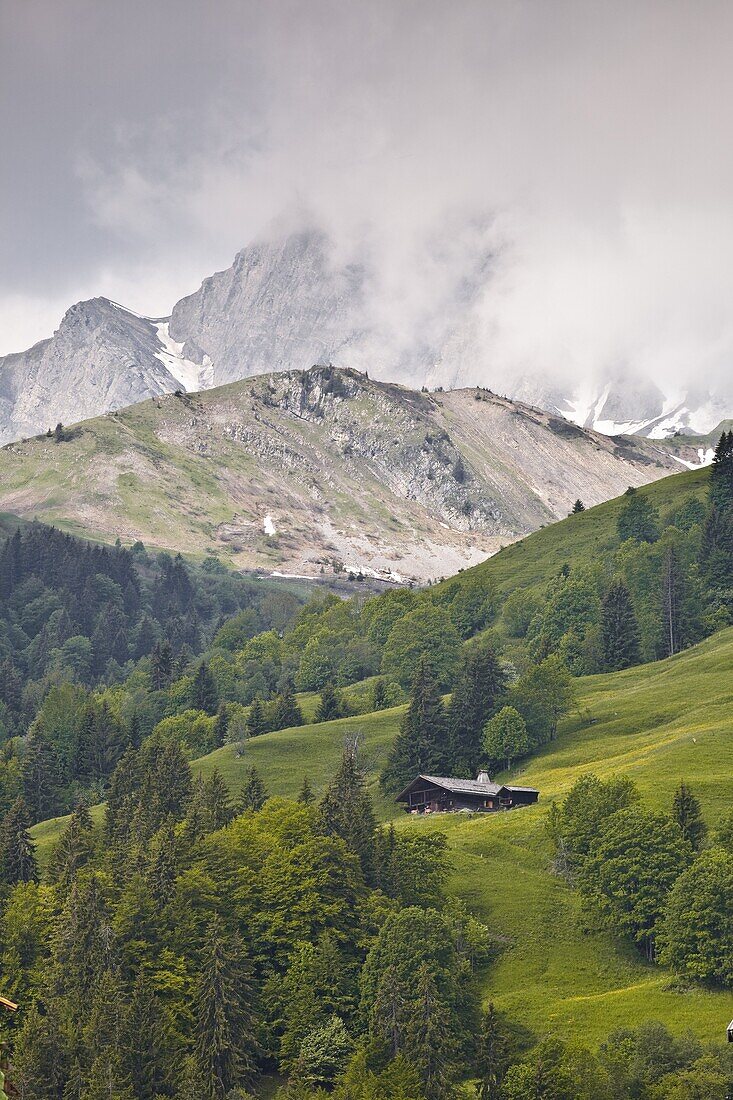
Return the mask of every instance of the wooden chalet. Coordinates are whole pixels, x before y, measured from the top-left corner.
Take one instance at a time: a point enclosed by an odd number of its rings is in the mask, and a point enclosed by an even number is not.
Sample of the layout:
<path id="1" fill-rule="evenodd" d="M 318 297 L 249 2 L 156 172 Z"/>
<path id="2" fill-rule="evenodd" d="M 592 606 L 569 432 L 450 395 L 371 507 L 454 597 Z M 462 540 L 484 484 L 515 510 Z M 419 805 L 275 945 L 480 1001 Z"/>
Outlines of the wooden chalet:
<path id="1" fill-rule="evenodd" d="M 411 813 L 455 812 L 461 811 L 496 812 L 536 803 L 540 792 L 534 788 L 492 783 L 487 772 L 481 770 L 475 780 L 419 775 L 398 795 L 396 801 L 405 803 L 405 811 Z"/>

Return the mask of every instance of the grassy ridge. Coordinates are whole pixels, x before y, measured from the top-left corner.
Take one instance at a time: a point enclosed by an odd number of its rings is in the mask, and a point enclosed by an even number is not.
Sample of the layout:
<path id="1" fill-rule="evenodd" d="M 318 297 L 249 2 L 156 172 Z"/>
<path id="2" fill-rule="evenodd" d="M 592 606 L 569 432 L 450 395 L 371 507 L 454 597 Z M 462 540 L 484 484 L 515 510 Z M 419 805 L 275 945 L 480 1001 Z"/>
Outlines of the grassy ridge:
<path id="1" fill-rule="evenodd" d="M 492 582 L 503 597 L 514 590 L 545 585 L 556 576 L 564 563 L 569 562 L 574 569 L 605 557 L 618 546 L 617 518 L 626 500 L 621 496 L 544 528 L 507 547 L 480 564 L 461 572 L 459 579 L 480 577 Z M 689 495 L 705 501 L 708 496 L 709 468 L 673 475 L 638 489 L 639 495 L 645 497 L 664 515 L 680 506 Z M 454 585 L 456 578 L 451 578 L 442 585 Z"/>

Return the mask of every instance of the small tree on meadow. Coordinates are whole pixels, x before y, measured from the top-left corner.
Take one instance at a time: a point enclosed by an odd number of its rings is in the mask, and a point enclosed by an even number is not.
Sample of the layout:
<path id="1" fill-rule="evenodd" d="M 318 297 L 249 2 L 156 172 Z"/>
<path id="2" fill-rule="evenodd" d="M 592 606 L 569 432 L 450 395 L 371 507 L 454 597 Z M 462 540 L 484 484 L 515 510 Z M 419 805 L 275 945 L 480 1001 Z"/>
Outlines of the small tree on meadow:
<path id="1" fill-rule="evenodd" d="M 514 707 L 507 706 L 501 709 L 498 714 L 488 721 L 484 729 L 484 747 L 490 759 L 495 762 L 502 762 L 507 770 L 511 769 L 512 761 L 523 756 L 529 751 L 530 745 L 525 721 Z"/>

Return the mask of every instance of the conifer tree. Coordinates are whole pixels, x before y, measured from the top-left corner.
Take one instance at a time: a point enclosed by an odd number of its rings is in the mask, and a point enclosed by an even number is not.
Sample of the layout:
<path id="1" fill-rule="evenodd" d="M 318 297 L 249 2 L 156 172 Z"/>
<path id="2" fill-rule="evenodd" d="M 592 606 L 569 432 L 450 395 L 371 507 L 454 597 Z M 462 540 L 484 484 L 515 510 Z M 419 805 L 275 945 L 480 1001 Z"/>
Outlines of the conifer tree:
<path id="1" fill-rule="evenodd" d="M 449 1011 L 439 995 L 434 975 L 427 963 L 423 963 L 418 970 L 412 1006 L 406 1022 L 405 1033 L 405 1052 L 409 1060 L 417 1069 L 423 1083 L 426 1100 L 440 1100 L 448 1094 L 455 1078 L 455 1058 L 457 1043 Z"/>
<path id="2" fill-rule="evenodd" d="M 300 791 L 298 795 L 298 801 L 303 804 L 307 805 L 313 802 L 315 797 L 307 776 L 304 776 Z"/>
<path id="3" fill-rule="evenodd" d="M 695 851 L 699 851 L 703 844 L 707 835 L 707 827 L 702 817 L 700 802 L 691 790 L 683 780 L 675 792 L 672 807 L 672 816 L 679 826 L 685 839 L 689 841 Z"/>
<path id="4" fill-rule="evenodd" d="M 682 643 L 684 588 L 684 577 L 673 547 L 669 547 L 665 555 L 662 571 L 662 655 L 669 657 L 680 651 Z"/>
<path id="5" fill-rule="evenodd" d="M 171 1069 L 175 1062 L 173 1055 L 174 1038 L 167 1026 L 161 1006 L 144 971 L 140 970 L 137 975 L 129 999 L 129 1006 L 124 1021 L 122 1035 L 122 1047 L 124 1051 L 132 1089 L 136 1100 L 156 1100 L 157 1096 L 167 1095 L 172 1076 Z"/>
<path id="6" fill-rule="evenodd" d="M 62 793 L 63 781 L 63 768 L 58 753 L 50 739 L 39 733 L 33 733 L 27 744 L 23 770 L 23 791 L 26 804 L 32 821 L 36 822 L 56 815 L 63 809 Z"/>
<path id="7" fill-rule="evenodd" d="M 218 704 L 217 691 L 215 681 L 207 663 L 203 661 L 198 667 L 194 677 L 191 692 L 191 703 L 193 708 L 202 711 L 207 714 L 212 715 L 216 713 Z"/>
<path id="8" fill-rule="evenodd" d="M 163 690 L 171 684 L 173 670 L 173 657 L 171 644 L 165 639 L 163 642 L 156 643 L 151 653 L 151 686 L 154 691 Z"/>
<path id="9" fill-rule="evenodd" d="M 572 509 L 572 513 L 575 514 L 580 513 L 585 511 L 585 505 L 581 499 L 576 499 Z"/>
<path id="10" fill-rule="evenodd" d="M 271 725 L 272 729 L 277 730 L 299 726 L 303 724 L 303 716 L 292 689 L 288 686 L 275 698 L 272 710 L 272 718 Z"/>
<path id="11" fill-rule="evenodd" d="M 424 653 L 419 660 L 409 705 L 401 724 L 400 730 L 391 750 L 381 781 L 386 790 L 395 791 L 405 786 L 418 774 L 438 774 L 446 754 L 446 718 L 439 689 L 434 677 L 427 657 Z"/>
<path id="12" fill-rule="evenodd" d="M 482 1013 L 478 1044 L 477 1067 L 479 1082 L 477 1091 L 479 1100 L 498 1100 L 503 1080 L 510 1063 L 509 1036 L 492 1002 L 486 1011 Z"/>
<path id="13" fill-rule="evenodd" d="M 63 1037 L 58 1026 L 56 1013 L 52 1011 L 41 1014 L 36 1004 L 29 1004 L 14 1045 L 12 1070 L 14 1086 L 20 1097 L 30 1100 L 57 1100 L 62 1094 L 69 1070 Z"/>
<path id="14" fill-rule="evenodd" d="M 344 716 L 344 707 L 342 695 L 330 681 L 323 688 L 321 694 L 315 717 L 316 722 L 325 722 L 340 718 Z"/>
<path id="15" fill-rule="evenodd" d="M 257 1052 L 254 1017 L 251 1009 L 252 989 L 250 976 L 241 941 L 237 935 L 227 935 L 219 918 L 215 917 L 209 925 L 202 955 L 201 966 L 196 992 L 196 1013 L 195 1028 L 196 1052 L 205 1085 L 207 1100 L 222 1100 L 230 1089 L 248 1084 L 252 1078 Z"/>
<path id="16" fill-rule="evenodd" d="M 153 837 L 150 844 L 150 853 L 146 875 L 146 882 L 154 900 L 160 904 L 164 904 L 169 901 L 177 872 L 177 855 L 176 834 L 172 823 L 168 820 Z"/>
<path id="17" fill-rule="evenodd" d="M 733 429 L 727 432 L 723 432 L 716 447 L 710 474 L 710 501 L 718 510 L 725 511 L 733 507 Z"/>
<path id="18" fill-rule="evenodd" d="M 21 882 L 37 881 L 37 867 L 35 855 L 35 848 L 28 831 L 31 824 L 26 804 L 23 798 L 19 797 L 5 816 L 0 829 L 0 869 L 2 873 L 2 880 L 10 886 Z"/>
<path id="19" fill-rule="evenodd" d="M 355 740 L 345 744 L 339 768 L 319 805 L 319 817 L 327 834 L 340 836 L 359 858 L 366 880 L 372 881 L 374 873 L 374 836 L 376 828 L 376 819 L 363 774 L 359 767 L 357 745 Z"/>
<path id="20" fill-rule="evenodd" d="M 253 766 L 250 770 L 242 790 L 241 802 L 240 804 L 243 811 L 259 811 L 264 805 L 268 796 L 264 783 L 257 769 Z"/>
<path id="21" fill-rule="evenodd" d="M 219 706 L 213 728 L 212 739 L 212 749 L 217 749 L 221 747 L 225 744 L 228 730 L 228 707 L 223 703 Z"/>
<path id="22" fill-rule="evenodd" d="M 372 693 L 372 711 L 378 711 L 387 707 L 387 698 L 386 683 L 384 678 L 380 677 L 375 680 Z"/>
<path id="23" fill-rule="evenodd" d="M 54 849 L 47 872 L 50 881 L 57 883 L 68 889 L 79 869 L 89 861 L 93 848 L 90 831 L 85 825 L 85 819 L 75 811 L 61 835 Z"/>
<path id="24" fill-rule="evenodd" d="M 92 1063 L 87 1086 L 82 1095 L 94 1100 L 108 1096 L 132 1098 L 129 1075 L 123 1065 L 123 1031 L 128 1002 L 119 976 L 109 968 L 100 974 L 86 996 L 91 1005 L 81 1017 L 85 1022 L 83 1029 L 83 1043 L 86 1059 Z"/>
<path id="25" fill-rule="evenodd" d="M 640 656 L 638 624 L 629 592 L 623 580 L 619 579 L 612 583 L 602 603 L 601 637 L 602 643 L 604 668 L 613 671 L 629 667 L 639 662 Z"/>
<path id="26" fill-rule="evenodd" d="M 499 702 L 506 689 L 506 677 L 493 647 L 489 643 L 469 650 L 455 685 L 447 715 L 448 735 L 447 758 L 441 762 L 448 774 L 474 777 L 483 756 L 483 733 L 486 722 L 498 709 Z"/>
<path id="27" fill-rule="evenodd" d="M 267 732 L 267 723 L 263 706 L 260 698 L 255 698 L 250 706 L 247 718 L 246 726 L 247 732 L 250 737 L 255 737 Z"/>
<path id="28" fill-rule="evenodd" d="M 228 787 L 222 775 L 218 769 L 214 767 L 204 786 L 204 791 L 207 825 L 207 831 L 215 831 L 224 827 L 231 821 L 233 814 L 232 806 Z"/>

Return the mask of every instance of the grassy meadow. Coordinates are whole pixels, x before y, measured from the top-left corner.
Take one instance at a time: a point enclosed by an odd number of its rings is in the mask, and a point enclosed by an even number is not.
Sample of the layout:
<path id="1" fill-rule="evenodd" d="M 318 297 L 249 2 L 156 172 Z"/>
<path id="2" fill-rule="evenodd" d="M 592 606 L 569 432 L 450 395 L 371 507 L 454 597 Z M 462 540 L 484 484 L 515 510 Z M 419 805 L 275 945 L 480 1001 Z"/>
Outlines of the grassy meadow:
<path id="1" fill-rule="evenodd" d="M 450 892 L 487 923 L 497 939 L 498 955 L 485 972 L 483 993 L 538 1035 L 552 1031 L 598 1043 L 615 1027 L 655 1017 L 677 1032 L 690 1028 L 702 1038 L 719 1038 L 733 1012 L 732 994 L 679 987 L 669 971 L 646 964 L 632 947 L 607 934 L 595 931 L 577 896 L 551 868 L 552 851 L 543 822 L 552 799 L 562 797 L 580 774 L 630 774 L 649 808 L 668 809 L 676 786 L 683 776 L 699 796 L 710 827 L 733 802 L 733 628 L 671 659 L 622 672 L 579 679 L 576 708 L 561 724 L 557 740 L 507 778 L 540 788 L 540 804 L 504 815 L 455 815 L 430 819 L 409 817 L 379 790 L 377 779 L 405 708 L 270 733 L 250 741 L 241 756 L 229 745 L 193 763 L 195 771 L 206 775 L 218 767 L 235 795 L 250 765 L 257 766 L 271 795 L 295 796 L 306 774 L 316 793 L 321 794 L 337 764 L 345 735 L 358 731 L 363 739 L 363 761 L 380 819 L 395 821 L 400 829 L 441 830 L 448 836 L 452 860 Z M 58 835 L 64 818 L 37 825 L 33 831 L 42 859 Z M 312 716 L 317 697 L 302 697 L 304 712 Z"/>

